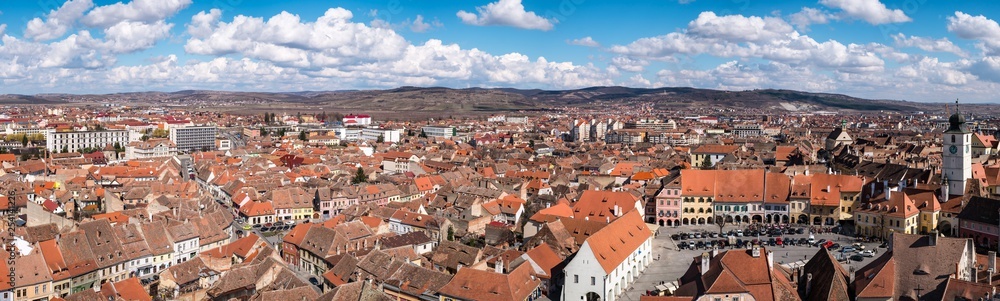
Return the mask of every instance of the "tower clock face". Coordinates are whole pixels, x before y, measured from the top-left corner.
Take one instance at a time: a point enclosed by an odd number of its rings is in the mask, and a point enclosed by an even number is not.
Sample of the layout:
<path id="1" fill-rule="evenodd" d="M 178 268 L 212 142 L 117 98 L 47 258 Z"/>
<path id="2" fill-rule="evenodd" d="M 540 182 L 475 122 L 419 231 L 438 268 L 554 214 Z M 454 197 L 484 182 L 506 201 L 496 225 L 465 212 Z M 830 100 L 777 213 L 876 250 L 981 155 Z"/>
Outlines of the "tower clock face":
<path id="1" fill-rule="evenodd" d="M 956 145 L 952 145 L 950 148 L 950 152 L 953 154 L 956 154 L 958 150 L 958 149 Z"/>

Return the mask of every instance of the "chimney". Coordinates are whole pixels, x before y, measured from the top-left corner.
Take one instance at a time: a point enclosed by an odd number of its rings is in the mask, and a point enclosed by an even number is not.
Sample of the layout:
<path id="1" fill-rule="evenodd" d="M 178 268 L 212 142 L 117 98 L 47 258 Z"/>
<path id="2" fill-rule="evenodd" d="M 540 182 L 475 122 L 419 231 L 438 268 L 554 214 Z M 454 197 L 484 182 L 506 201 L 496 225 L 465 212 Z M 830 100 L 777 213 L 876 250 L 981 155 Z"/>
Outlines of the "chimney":
<path id="1" fill-rule="evenodd" d="M 997 273 L 996 266 L 996 252 L 991 250 L 988 254 L 988 267 L 989 275 L 991 275 L 987 278 L 989 279 L 989 283 L 992 287 L 992 275 L 996 273 Z"/>
<path id="2" fill-rule="evenodd" d="M 610 216 L 607 216 L 606 219 L 606 223 L 610 224 Z"/>
<path id="3" fill-rule="evenodd" d="M 766 251 L 766 257 L 769 270 L 774 268 L 773 263 L 774 265 L 774 261 L 773 252 L 769 251 Z"/>
<path id="4" fill-rule="evenodd" d="M 891 196 L 891 191 L 892 191 L 888 186 L 888 182 L 886 182 L 884 189 L 885 200 L 890 200 Z"/>
<path id="5" fill-rule="evenodd" d="M 929 234 L 929 243 L 927 243 L 931 246 L 936 246 L 937 240 L 939 235 L 938 234 L 937 230 L 931 230 Z"/>
<path id="6" fill-rule="evenodd" d="M 620 211 L 620 207 L 616 204 L 617 205 L 614 205 L 613 213 L 615 216 L 619 216 L 621 215 Z"/>
<path id="7" fill-rule="evenodd" d="M 712 251 L 711 256 L 714 257 L 718 255 L 718 249 L 717 247 L 713 247 Z"/>
<path id="8" fill-rule="evenodd" d="M 701 256 L 701 274 L 704 275 L 709 270 L 710 264 L 710 255 L 708 252 L 704 252 Z"/>
<path id="9" fill-rule="evenodd" d="M 759 245 L 754 245 L 751 250 L 751 256 L 754 258 L 759 258 L 761 254 L 760 253 L 760 249 Z"/>
<path id="10" fill-rule="evenodd" d="M 812 284 L 811 284 L 813 277 L 812 273 L 807 273 L 806 276 L 805 290 L 805 294 L 807 295 L 810 293 Z"/>
<path id="11" fill-rule="evenodd" d="M 503 259 L 499 257 L 495 264 L 495 272 L 499 274 L 504 274 L 503 261 Z"/>

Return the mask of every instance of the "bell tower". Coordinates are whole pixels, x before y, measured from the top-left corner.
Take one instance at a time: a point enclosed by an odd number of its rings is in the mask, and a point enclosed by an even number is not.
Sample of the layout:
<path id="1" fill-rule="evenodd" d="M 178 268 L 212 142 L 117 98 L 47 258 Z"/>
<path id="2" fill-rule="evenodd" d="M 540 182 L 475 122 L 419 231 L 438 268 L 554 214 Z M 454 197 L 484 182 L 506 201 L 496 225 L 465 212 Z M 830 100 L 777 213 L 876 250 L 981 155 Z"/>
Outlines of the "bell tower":
<path id="1" fill-rule="evenodd" d="M 949 127 L 943 134 L 942 161 L 942 177 L 948 180 L 949 193 L 953 195 L 964 195 L 965 193 L 967 180 L 972 177 L 971 162 L 971 133 L 965 126 L 966 121 L 958 109 L 956 100 L 955 114 L 951 115 L 949 119 Z"/>

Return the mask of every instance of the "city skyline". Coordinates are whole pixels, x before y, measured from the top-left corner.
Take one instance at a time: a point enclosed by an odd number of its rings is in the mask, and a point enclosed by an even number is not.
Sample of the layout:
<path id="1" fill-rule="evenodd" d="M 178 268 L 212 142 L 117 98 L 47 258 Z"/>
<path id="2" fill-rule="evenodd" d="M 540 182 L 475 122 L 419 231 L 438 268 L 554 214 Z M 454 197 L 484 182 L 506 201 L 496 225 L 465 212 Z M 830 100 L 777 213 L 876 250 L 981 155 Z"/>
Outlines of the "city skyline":
<path id="1" fill-rule="evenodd" d="M 774 4 L 748 1 L 668 1 L 622 4 L 606 1 L 531 1 L 507 0 L 463 2 L 360 1 L 269 3 L 245 1 L 139 0 L 127 2 L 76 0 L 48 5 L 41 3 L 5 3 L 0 9 L 0 94 L 97 93 L 198 89 L 242 91 L 290 91 L 394 88 L 400 86 L 494 87 L 569 89 L 594 86 L 667 87 L 682 86 L 730 90 L 769 88 L 838 93 L 864 98 L 938 102 L 997 102 L 989 96 L 1000 84 L 1000 29 L 997 3 L 848 0 L 791 1 Z"/>

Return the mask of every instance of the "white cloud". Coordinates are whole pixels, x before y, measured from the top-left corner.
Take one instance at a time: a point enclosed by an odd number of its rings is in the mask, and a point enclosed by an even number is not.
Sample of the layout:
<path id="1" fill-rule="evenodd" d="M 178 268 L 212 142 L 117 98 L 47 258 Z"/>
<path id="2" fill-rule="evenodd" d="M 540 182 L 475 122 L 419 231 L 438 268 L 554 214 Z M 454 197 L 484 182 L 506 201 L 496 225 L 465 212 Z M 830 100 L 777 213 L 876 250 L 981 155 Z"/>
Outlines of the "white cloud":
<path id="1" fill-rule="evenodd" d="M 1000 24 L 993 20 L 987 18 L 982 15 L 974 16 L 958 11 L 952 16 L 948 16 L 947 30 L 955 34 L 960 38 L 965 39 L 977 40 L 981 42 L 980 47 L 989 55 L 994 55 L 1000 53 Z"/>
<path id="2" fill-rule="evenodd" d="M 82 19 L 82 23 L 94 27 L 100 27 L 104 28 L 112 26 L 123 21 L 157 22 L 177 13 L 191 4 L 193 0 L 134 0 L 128 3 L 119 2 L 115 4 L 97 7 L 92 10 Z"/>
<path id="3" fill-rule="evenodd" d="M 955 54 L 962 57 L 966 57 L 968 55 L 959 47 L 946 38 L 943 38 L 935 40 L 930 38 L 912 36 L 908 37 L 901 33 L 892 36 L 896 45 L 900 47 L 915 47 L 928 52 L 946 52 Z"/>
<path id="4" fill-rule="evenodd" d="M 190 35 L 196 38 L 204 38 L 210 36 L 221 17 L 221 10 L 217 9 L 212 9 L 207 13 L 202 11 L 193 16 L 191 21 L 187 26 L 187 30 Z"/>
<path id="5" fill-rule="evenodd" d="M 50 40 L 62 37 L 75 23 L 79 19 L 83 16 L 86 11 L 91 9 L 94 5 L 91 0 L 71 0 L 66 2 L 59 8 L 50 12 L 44 21 L 40 18 L 35 18 L 29 21 L 24 32 L 24 37 L 38 41 Z"/>
<path id="6" fill-rule="evenodd" d="M 420 33 L 425 32 L 433 27 L 441 27 L 444 25 L 440 21 L 436 19 L 428 23 L 424 21 L 424 17 L 422 15 L 418 15 L 409 27 L 411 31 Z"/>
<path id="7" fill-rule="evenodd" d="M 790 23 L 800 30 L 807 30 L 810 25 L 815 24 L 826 24 L 833 20 L 840 19 L 836 15 L 825 12 L 818 9 L 803 7 L 802 10 L 789 16 L 789 23 Z"/>
<path id="8" fill-rule="evenodd" d="M 652 87 L 652 83 L 647 79 L 645 78 L 640 74 L 636 74 L 632 76 L 631 76 L 627 82 L 625 84 L 626 86 L 635 87 L 642 87 L 647 88 Z"/>
<path id="9" fill-rule="evenodd" d="M 645 67 L 645 66 L 649 65 L 649 61 L 633 59 L 623 56 L 619 56 L 611 59 L 611 64 L 621 70 L 632 72 L 643 72 Z"/>
<path id="10" fill-rule="evenodd" d="M 3 36 L 5 32 L 6 28 L 6 24 L 0 24 L 0 36 Z"/>
<path id="11" fill-rule="evenodd" d="M 740 15 L 734 15 L 718 16 L 713 12 L 702 12 L 697 18 L 688 24 L 688 33 L 694 36 L 720 39 L 730 41 L 746 42 L 765 41 L 783 38 L 795 31 L 789 24 L 782 19 L 777 17 L 762 17 L 753 16 L 747 17 Z"/>
<path id="12" fill-rule="evenodd" d="M 128 53 L 151 48 L 156 42 L 169 36 L 169 32 L 173 25 L 163 21 L 159 21 L 155 23 L 149 24 L 139 22 L 123 21 L 105 29 L 106 49 L 114 53 Z"/>
<path id="13" fill-rule="evenodd" d="M 599 43 L 589 36 L 583 38 L 570 40 L 567 41 L 568 44 L 581 46 L 592 47 L 600 47 L 600 43 Z"/>
<path id="14" fill-rule="evenodd" d="M 547 31 L 552 29 L 556 20 L 552 20 L 541 17 L 533 12 L 526 11 L 520 0 L 500 0 L 476 8 L 477 13 L 472 13 L 461 10 L 455 14 L 466 24 L 481 26 L 497 25 L 498 26 L 509 26 L 523 29 L 540 30 Z"/>
<path id="15" fill-rule="evenodd" d="M 718 16 L 710 12 L 704 12 L 695 20 L 690 22 L 686 32 L 674 32 L 659 36 L 639 39 L 627 45 L 615 45 L 610 48 L 610 52 L 633 57 L 655 60 L 673 60 L 678 55 L 693 55 L 706 54 L 722 58 L 760 58 L 797 66 L 814 66 L 834 69 L 839 71 L 855 73 L 860 72 L 875 72 L 883 70 L 884 62 L 876 55 L 861 45 L 851 44 L 845 45 L 835 40 L 819 42 L 807 36 L 799 34 L 789 24 L 778 18 L 770 17 L 747 17 L 739 15 Z"/>
<path id="16" fill-rule="evenodd" d="M 909 22 L 913 20 L 900 9 L 888 9 L 885 4 L 878 0 L 820 0 L 820 4 L 824 5 L 828 7 L 841 9 L 847 16 L 854 18 L 863 20 L 874 25 Z"/>

